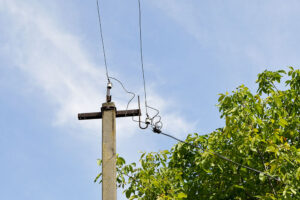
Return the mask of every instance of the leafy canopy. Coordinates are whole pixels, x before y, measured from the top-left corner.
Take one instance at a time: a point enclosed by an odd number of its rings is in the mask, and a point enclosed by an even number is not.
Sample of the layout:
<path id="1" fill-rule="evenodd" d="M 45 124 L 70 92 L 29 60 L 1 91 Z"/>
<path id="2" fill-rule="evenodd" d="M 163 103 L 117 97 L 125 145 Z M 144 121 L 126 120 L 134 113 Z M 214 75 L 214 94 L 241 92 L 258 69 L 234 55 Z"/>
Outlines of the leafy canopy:
<path id="1" fill-rule="evenodd" d="M 258 75 L 258 87 L 257 94 L 252 94 L 247 87 L 242 85 L 230 94 L 220 94 L 218 101 L 219 110 L 226 123 L 225 128 L 220 128 L 207 135 L 189 134 L 184 143 L 177 143 L 172 149 L 153 153 L 142 153 L 138 167 L 135 163 L 126 164 L 124 158 L 117 157 L 117 177 L 118 187 L 124 188 L 127 199 L 150 200 L 193 199 L 300 199 L 300 118 L 300 71 L 290 67 L 288 74 L 284 70 L 274 71 L 265 71 Z M 224 156 L 236 162 L 263 172 L 258 173 L 227 161 L 217 156 L 213 152 Z M 285 90 L 277 89 L 276 84 L 280 83 L 285 74 Z M 95 181 L 102 176 L 99 174 Z M 194 146 L 200 146 L 202 150 Z M 277 177 L 274 179 L 268 176 Z"/>

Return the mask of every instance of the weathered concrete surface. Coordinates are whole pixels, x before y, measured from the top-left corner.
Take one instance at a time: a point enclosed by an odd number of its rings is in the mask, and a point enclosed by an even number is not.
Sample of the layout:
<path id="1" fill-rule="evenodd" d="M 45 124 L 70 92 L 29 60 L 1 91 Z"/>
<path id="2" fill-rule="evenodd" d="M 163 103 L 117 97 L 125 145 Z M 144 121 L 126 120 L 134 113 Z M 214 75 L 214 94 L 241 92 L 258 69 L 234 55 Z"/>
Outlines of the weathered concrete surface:
<path id="1" fill-rule="evenodd" d="M 102 200 L 117 200 L 116 175 L 116 112 L 115 105 L 112 101 L 108 103 L 103 103 L 102 106 L 102 162 L 102 176 L 103 180 L 102 185 Z"/>

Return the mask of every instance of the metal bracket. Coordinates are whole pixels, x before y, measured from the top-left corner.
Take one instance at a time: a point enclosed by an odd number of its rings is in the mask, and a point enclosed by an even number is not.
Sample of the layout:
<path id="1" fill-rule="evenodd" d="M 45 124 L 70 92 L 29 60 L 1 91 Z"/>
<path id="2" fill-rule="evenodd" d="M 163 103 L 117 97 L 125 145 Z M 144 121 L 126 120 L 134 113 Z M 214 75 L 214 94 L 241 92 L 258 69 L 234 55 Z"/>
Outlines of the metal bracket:
<path id="1" fill-rule="evenodd" d="M 142 127 L 141 122 L 141 115 L 139 115 L 139 127 L 142 129 L 147 129 L 149 124 L 147 122 L 146 125 L 145 127 Z M 140 107 L 140 98 L 138 95 L 138 102 L 139 110 L 141 110 Z"/>

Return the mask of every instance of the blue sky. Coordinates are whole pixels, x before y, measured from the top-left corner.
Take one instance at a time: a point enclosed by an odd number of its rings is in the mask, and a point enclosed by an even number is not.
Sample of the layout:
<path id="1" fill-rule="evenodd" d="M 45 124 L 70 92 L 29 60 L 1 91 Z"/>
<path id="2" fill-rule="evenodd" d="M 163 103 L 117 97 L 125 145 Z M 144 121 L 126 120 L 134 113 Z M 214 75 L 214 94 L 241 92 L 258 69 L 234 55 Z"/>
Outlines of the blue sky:
<path id="1" fill-rule="evenodd" d="M 101 199 L 101 185 L 92 183 L 99 170 L 95 160 L 101 157 L 101 121 L 77 121 L 77 112 L 98 111 L 105 98 L 105 75 L 98 28 L 96 4 L 95 0 L 82 1 L 76 0 L 59 1 L 55 0 L 0 0 L 0 129 L 0 166 L 1 184 L 0 199 L 48 200 L 73 199 Z M 164 131 L 184 139 L 188 133 L 196 132 L 206 134 L 223 125 L 216 106 L 218 94 L 233 90 L 243 83 L 254 92 L 256 75 L 266 69 L 272 70 L 285 69 L 290 65 L 298 68 L 300 61 L 300 17 L 299 13 L 300 2 L 296 0 L 285 1 L 273 0 L 231 1 L 161 0 L 142 1 L 144 57 L 149 104 L 161 109 Z M 138 94 L 143 95 L 139 57 L 137 0 L 124 1 L 120 0 L 101 0 L 104 34 L 110 75 L 122 80 L 128 89 Z M 139 151 L 157 151 L 170 148 L 175 142 L 169 139 L 138 128 L 137 124 L 128 119 L 118 119 L 117 128 L 117 152 L 129 161 L 138 161 Z M 119 109 L 124 109 L 129 97 L 116 82 L 112 91 L 113 99 Z M 120 190 L 118 199 L 125 199 Z M 130 108 L 136 108 L 136 101 Z"/>

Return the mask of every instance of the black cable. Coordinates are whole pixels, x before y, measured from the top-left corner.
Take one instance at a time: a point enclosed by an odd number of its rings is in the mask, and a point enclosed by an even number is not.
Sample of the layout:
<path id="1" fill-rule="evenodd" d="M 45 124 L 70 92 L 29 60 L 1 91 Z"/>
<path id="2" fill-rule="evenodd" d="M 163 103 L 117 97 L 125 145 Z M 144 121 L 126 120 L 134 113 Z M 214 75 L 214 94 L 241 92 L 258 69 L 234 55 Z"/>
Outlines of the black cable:
<path id="1" fill-rule="evenodd" d="M 212 154 L 222 159 L 232 163 L 241 167 L 246 168 L 257 173 L 259 173 L 264 174 L 264 175 L 277 181 L 281 181 L 280 179 L 270 175 L 266 173 L 261 171 L 244 165 L 234 161 L 218 153 L 211 151 L 206 150 L 198 146 L 188 143 L 173 136 L 160 131 L 161 130 L 154 130 L 156 129 L 152 130 L 156 133 L 161 134 L 165 136 L 169 137 L 180 142 L 201 150 L 203 151 L 207 151 Z"/>
<path id="2" fill-rule="evenodd" d="M 108 82 L 110 82 L 110 78 L 108 74 L 108 70 L 106 57 L 105 48 L 103 36 L 102 25 L 101 21 L 101 17 L 100 13 L 99 4 L 98 0 L 97 1 L 97 7 L 98 15 L 99 27 L 102 44 L 102 46 L 104 61 L 106 70 L 106 74 Z"/>
<path id="3" fill-rule="evenodd" d="M 139 30 L 140 46 L 140 55 L 142 71 L 143 78 L 144 90 L 145 106 L 146 111 L 146 115 L 148 116 L 148 112 L 147 107 L 148 109 L 147 100 L 146 85 L 144 69 L 143 54 L 142 36 L 142 28 L 141 9 L 141 5 L 140 0 L 138 0 L 139 14 Z"/>

